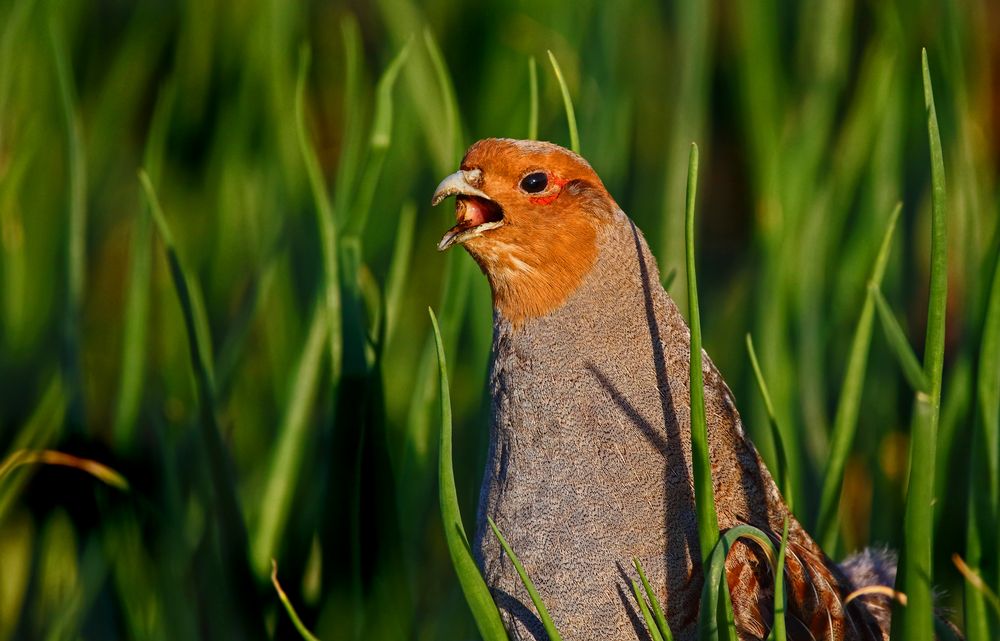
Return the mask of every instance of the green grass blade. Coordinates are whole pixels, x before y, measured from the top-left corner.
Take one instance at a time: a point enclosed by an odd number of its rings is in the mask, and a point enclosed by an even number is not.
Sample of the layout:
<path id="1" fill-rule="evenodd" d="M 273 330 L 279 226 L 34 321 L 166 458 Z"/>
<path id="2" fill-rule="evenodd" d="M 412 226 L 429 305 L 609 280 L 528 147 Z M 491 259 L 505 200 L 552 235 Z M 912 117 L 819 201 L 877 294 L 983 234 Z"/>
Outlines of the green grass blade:
<path id="1" fill-rule="evenodd" d="M 338 249 L 338 237 L 328 193 L 315 151 L 309 141 L 305 123 L 305 89 L 311 53 L 306 45 L 299 51 L 299 64 L 295 95 L 295 124 L 299 148 L 305 165 L 313 198 L 323 259 L 324 275 L 324 297 L 328 327 L 331 362 L 331 379 L 334 390 L 338 387 L 342 369 L 343 351 L 340 283 Z"/>
<path id="2" fill-rule="evenodd" d="M 465 598 L 475 620 L 480 634 L 488 641 L 507 641 L 507 635 L 499 616 L 499 612 L 472 556 L 461 515 L 455 482 L 452 455 L 452 414 L 446 360 L 440 329 L 433 311 L 429 309 L 436 347 L 440 389 L 440 442 L 438 476 L 439 480 L 439 498 L 444 532 L 450 556 Z"/>
<path id="3" fill-rule="evenodd" d="M 287 521 L 292 510 L 292 502 L 309 441 L 310 415 L 318 390 L 326 342 L 328 324 L 324 308 L 320 305 L 314 310 L 308 334 L 301 352 L 288 401 L 277 435 L 277 444 L 273 447 L 269 471 L 262 495 L 260 515 L 251 545 L 253 566 L 260 577 L 266 576 L 269 563 L 277 554 Z"/>
<path id="4" fill-rule="evenodd" d="M 86 194 L 86 160 L 84 152 L 80 119 L 76 111 L 76 96 L 63 35 L 59 33 L 53 21 L 49 22 L 49 34 L 55 60 L 60 104 L 64 122 L 68 155 L 68 181 L 69 189 L 67 205 L 66 256 L 66 308 L 63 316 L 62 357 L 64 375 L 70 394 L 68 418 L 79 427 L 83 426 L 85 420 L 83 404 L 83 381 L 80 369 L 80 324 L 86 285 L 86 237 L 87 229 Z"/>
<path id="5" fill-rule="evenodd" d="M 363 131 L 361 112 L 362 108 L 360 93 L 361 60 L 363 56 L 359 26 L 355 17 L 348 12 L 340 22 L 343 41 L 344 69 L 345 74 L 343 100 L 344 117 L 342 129 L 343 141 L 337 169 L 333 210 L 339 217 L 346 217 L 354 194 L 357 168 L 361 166 Z"/>
<path id="6" fill-rule="evenodd" d="M 788 539 L 789 521 L 787 515 L 784 522 L 781 542 L 778 553 L 778 559 L 775 565 L 774 574 L 775 578 L 774 601 L 774 620 L 771 632 L 768 637 L 768 641 L 786 641 L 786 629 L 785 616 L 786 606 L 784 570 Z"/>
<path id="7" fill-rule="evenodd" d="M 561 641 L 561 637 L 538 592 L 519 559 L 503 536 L 496 524 L 491 518 L 487 517 L 490 527 L 513 564 L 523 584 L 527 590 L 539 616 L 550 641 Z M 645 611 L 645 603 L 642 607 Z"/>
<path id="8" fill-rule="evenodd" d="M 714 36 L 713 5 L 708 2 L 680 2 L 672 5 L 668 18 L 673 36 L 671 43 L 676 62 L 674 74 L 677 83 L 671 90 L 670 112 L 665 123 L 667 138 L 662 148 L 664 165 L 660 240 L 657 255 L 661 269 L 661 275 L 665 274 L 664 289 L 670 292 L 670 274 L 683 269 L 684 251 L 684 222 L 676 213 L 686 182 L 686 161 L 689 140 L 700 140 L 705 144 L 710 133 L 705 126 L 711 74 L 706 71 L 711 68 Z M 677 290 L 672 294 L 682 313 L 687 314 L 685 283 L 679 281 Z"/>
<path id="9" fill-rule="evenodd" d="M 906 379 L 914 391 L 927 393 L 929 389 L 929 384 L 925 376 L 921 365 L 911 347 L 908 339 L 898 320 L 878 287 L 871 284 L 870 288 L 876 304 L 876 309 L 887 340 L 897 360 Z"/>
<path id="10" fill-rule="evenodd" d="M 425 473 L 431 463 L 430 457 L 431 439 L 437 380 L 433 374 L 436 361 L 436 351 L 433 338 L 429 335 L 421 353 L 406 422 L 406 433 L 398 478 L 416 480 L 406 482 L 400 489 L 403 497 L 400 502 L 404 527 L 409 527 L 413 519 L 412 509 L 421 514 L 427 510 L 422 504 L 422 497 L 427 495 L 424 479 L 430 480 Z M 440 108 L 444 111 L 447 131 L 442 134 L 439 124 L 425 132 L 427 139 L 447 139 L 448 158 L 435 159 L 434 170 L 439 176 L 454 172 L 463 154 L 463 139 L 454 88 L 447 68 L 430 31 L 425 31 L 424 37 L 427 50 L 432 60 Z M 442 274 L 442 288 L 440 309 L 443 342 L 446 353 L 456 349 L 469 297 L 475 263 L 461 252 L 448 252 Z"/>
<path id="11" fill-rule="evenodd" d="M 287 613 L 292 621 L 294 626 L 299 633 L 301 637 L 307 641 L 319 641 L 319 639 L 308 630 L 301 620 L 292 604 L 281 586 L 277 576 L 277 565 L 276 561 L 272 559 L 271 581 Z"/>
<path id="12" fill-rule="evenodd" d="M 412 254 L 417 210 L 416 206 L 412 201 L 408 201 L 401 209 L 385 289 L 385 345 L 389 344 L 394 336 L 401 310 L 404 290 L 410 266 L 410 259 Z"/>
<path id="13" fill-rule="evenodd" d="M 932 196 L 930 293 L 924 355 L 924 374 L 930 386 L 927 393 L 917 392 L 911 430 L 908 490 L 904 518 L 904 543 L 900 565 L 900 576 L 897 580 L 908 597 L 907 608 L 894 607 L 892 632 L 894 638 L 909 641 L 931 641 L 933 637 L 933 571 L 932 564 L 933 532 L 934 476 L 944 354 L 945 315 L 947 300 L 947 265 L 946 190 L 943 157 L 927 56 L 925 49 L 922 53 L 922 69 L 931 163 Z"/>
<path id="14" fill-rule="evenodd" d="M 690 336 L 690 391 L 692 451 L 695 497 L 702 562 L 706 564 L 719 536 L 718 521 L 714 506 L 714 491 L 708 445 L 703 382 L 701 332 L 695 261 L 695 212 L 698 172 L 698 146 L 692 143 L 690 152 L 685 219 L 687 281 L 688 289 Z"/>
<path id="15" fill-rule="evenodd" d="M 830 451 L 822 487 L 817 530 L 821 544 L 828 551 L 832 550 L 836 542 L 837 530 L 835 517 L 841 491 L 844 470 L 857 428 L 857 423 L 874 323 L 875 303 L 871 288 L 868 288 L 856 326 L 841 387 L 833 425 Z M 870 286 L 879 287 L 883 279 L 891 250 L 893 234 L 903 206 L 899 202 L 894 209 L 887 225 L 868 281 Z"/>
<path id="16" fill-rule="evenodd" d="M 538 122 L 539 106 L 538 87 L 537 66 L 535 56 L 530 56 L 528 66 L 529 74 L 529 108 L 528 131 L 527 139 L 531 140 L 536 140 L 538 136 Z"/>
<path id="17" fill-rule="evenodd" d="M 674 282 L 676 278 L 678 271 L 676 268 L 672 268 L 667 274 L 663 281 L 663 288 L 669 292 L 671 286 Z"/>
<path id="18" fill-rule="evenodd" d="M 646 595 L 649 601 L 657 627 L 664 641 L 673 641 L 673 636 L 661 606 L 656 595 L 647 579 L 641 564 L 638 558 L 633 558 L 633 564 L 638 573 Z"/>
<path id="19" fill-rule="evenodd" d="M 204 342 L 205 337 L 198 331 L 194 298 L 197 293 L 179 258 L 171 232 L 148 174 L 140 169 L 139 175 L 150 213 L 166 250 L 171 275 L 181 308 L 188 340 L 190 358 L 195 378 L 203 444 L 206 450 L 211 488 L 212 513 L 218 525 L 223 562 L 232 582 L 230 589 L 241 592 L 246 602 L 244 606 L 254 608 L 242 623 L 244 632 L 258 636 L 263 636 L 263 622 L 256 607 L 256 596 L 252 593 L 253 579 L 249 570 L 248 540 L 243 517 L 216 413 L 214 384 L 208 361 L 212 347 Z"/>
<path id="20" fill-rule="evenodd" d="M 720 592 L 724 586 L 725 562 L 730 548 L 740 538 L 746 537 L 758 543 L 773 565 L 776 555 L 773 543 L 769 537 L 760 529 L 744 524 L 729 529 L 718 538 L 718 542 L 711 550 L 703 566 L 705 570 L 699 617 L 699 639 L 703 641 L 717 641 L 719 637 L 719 628 L 717 615 Z"/>
<path id="21" fill-rule="evenodd" d="M 642 593 L 637 583 L 632 579 L 631 584 L 634 596 L 639 607 L 644 621 L 652 641 L 664 641 L 657 624 L 651 615 L 650 610 Z"/>
<path id="22" fill-rule="evenodd" d="M 980 349 L 977 382 L 977 399 L 979 408 L 981 428 L 984 435 L 990 503 L 990 511 L 995 519 L 1000 517 L 1000 435 L 1000 252 L 998 252 L 992 280 Z"/>
<path id="23" fill-rule="evenodd" d="M 580 153 L 580 144 L 575 112 L 569 90 L 556 57 L 550 49 L 548 55 L 559 85 L 565 108 L 570 137 L 570 149 L 576 153 Z"/>
<path id="24" fill-rule="evenodd" d="M 400 72 L 408 57 L 412 43 L 412 37 L 400 50 L 384 71 L 377 85 L 374 115 L 369 147 L 369 156 L 358 189 L 358 194 L 352 204 L 350 214 L 341 211 L 340 215 L 347 218 L 344 235 L 348 237 L 359 236 L 364 232 L 386 155 L 391 143 L 393 116 L 393 89 Z"/>
<path id="25" fill-rule="evenodd" d="M 967 580 L 964 597 L 965 631 L 968 641 L 991 641 L 994 637 L 990 629 L 1000 622 L 1000 617 L 991 619 L 986 608 L 987 594 L 976 581 L 986 586 L 979 574 L 985 566 L 989 566 L 990 545 L 1000 514 L 997 503 L 998 479 L 997 459 L 1000 452 L 998 437 L 1000 430 L 1000 253 L 998 253 L 984 319 L 976 384 L 977 416 L 974 427 L 968 483 L 968 507 L 965 560 L 968 573 L 959 567 Z M 957 566 L 961 560 L 956 557 L 952 558 Z"/>
<path id="26" fill-rule="evenodd" d="M 433 66 L 445 111 L 445 120 L 443 129 L 448 139 L 447 147 L 454 154 L 455 158 L 460 158 L 464 152 L 462 129 L 454 86 L 452 82 L 443 56 L 429 28 L 424 30 L 424 42 Z"/>
<path id="27" fill-rule="evenodd" d="M 114 440 L 120 448 L 127 448 L 131 443 L 144 387 L 145 375 L 146 341 L 148 325 L 151 269 L 152 231 L 150 217 L 143 211 L 135 221 L 131 245 L 131 262 L 129 271 L 128 290 L 123 325 L 123 341 L 121 374 L 119 380 L 119 390 L 114 417 Z M 173 83 L 168 83 L 160 89 L 146 144 L 145 163 L 152 180 L 159 178 L 166 139 L 167 127 L 175 93 Z"/>
<path id="28" fill-rule="evenodd" d="M 752 367 L 759 391 L 764 403 L 776 449 L 778 463 L 777 476 L 777 481 L 789 509 L 793 512 L 793 495 L 788 472 L 788 463 L 782 435 L 778 425 L 770 395 L 753 345 L 751 334 L 747 333 L 746 338 L 746 344 Z"/>
<path id="29" fill-rule="evenodd" d="M 993 609 L 996 616 L 1000 618 L 1000 597 L 985 583 L 980 575 L 973 569 L 969 567 L 959 555 L 953 553 L 952 560 L 954 564 L 969 585 L 984 596 Z"/>

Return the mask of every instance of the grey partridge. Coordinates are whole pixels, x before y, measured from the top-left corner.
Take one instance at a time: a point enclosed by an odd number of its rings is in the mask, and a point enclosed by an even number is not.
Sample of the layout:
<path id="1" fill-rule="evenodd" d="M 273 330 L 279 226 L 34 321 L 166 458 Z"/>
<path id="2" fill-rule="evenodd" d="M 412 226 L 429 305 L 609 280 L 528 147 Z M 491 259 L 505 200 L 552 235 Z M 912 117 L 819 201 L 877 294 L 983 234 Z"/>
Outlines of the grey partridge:
<path id="1" fill-rule="evenodd" d="M 660 283 L 656 263 L 641 233 L 611 197 L 593 169 L 581 156 L 551 143 L 487 138 L 470 147 L 457 172 L 442 180 L 432 204 L 455 195 L 457 224 L 441 239 L 439 250 L 461 243 L 481 268 L 493 289 L 494 333 L 491 370 L 492 424 L 473 550 L 513 639 L 546 639 L 524 587 L 487 524 L 491 516 L 524 564 L 565 640 L 648 639 L 630 588 L 632 558 L 639 557 L 662 604 L 676 640 L 695 639 L 703 579 L 694 502 L 689 411 L 689 328 Z M 788 639 L 880 640 L 888 638 L 889 599 L 875 593 L 846 602 L 847 595 L 864 584 L 892 585 L 896 565 L 890 555 L 868 551 L 839 565 L 832 562 L 792 516 L 743 427 L 731 392 L 708 356 L 703 365 L 708 434 L 717 515 L 721 530 L 750 523 L 779 541 L 786 517 L 790 520 L 786 567 Z M 774 579 L 763 551 L 750 541 L 733 546 L 725 568 L 740 639 L 764 639 L 772 624 Z"/>

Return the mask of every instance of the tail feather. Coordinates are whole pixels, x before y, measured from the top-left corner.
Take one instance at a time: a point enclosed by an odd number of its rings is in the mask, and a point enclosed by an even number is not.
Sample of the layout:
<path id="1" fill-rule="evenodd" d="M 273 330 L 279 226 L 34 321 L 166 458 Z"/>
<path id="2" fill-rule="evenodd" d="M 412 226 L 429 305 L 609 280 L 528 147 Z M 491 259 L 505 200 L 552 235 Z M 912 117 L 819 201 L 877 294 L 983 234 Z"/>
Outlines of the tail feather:
<path id="1" fill-rule="evenodd" d="M 875 585 L 894 587 L 897 567 L 897 557 L 895 553 L 887 548 L 867 548 L 848 557 L 840 564 L 840 568 L 850 581 L 854 589 Z"/>
<path id="2" fill-rule="evenodd" d="M 873 586 L 884 586 L 890 588 L 894 586 L 897 570 L 897 555 L 887 548 L 867 548 L 846 558 L 839 567 L 850 583 L 852 590 Z M 892 606 L 891 598 L 883 594 L 867 594 L 858 598 L 863 600 L 867 610 L 876 620 L 884 639 L 888 639 Z"/>

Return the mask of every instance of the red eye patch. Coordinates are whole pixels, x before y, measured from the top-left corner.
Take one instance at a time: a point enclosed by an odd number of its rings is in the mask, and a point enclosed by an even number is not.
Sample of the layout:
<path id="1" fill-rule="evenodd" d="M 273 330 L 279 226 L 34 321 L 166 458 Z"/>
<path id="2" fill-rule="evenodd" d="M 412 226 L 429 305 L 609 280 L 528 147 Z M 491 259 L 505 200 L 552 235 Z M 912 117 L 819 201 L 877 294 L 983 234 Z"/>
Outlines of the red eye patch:
<path id="1" fill-rule="evenodd" d="M 569 181 L 569 180 L 559 178 L 555 176 L 550 176 L 549 181 L 550 185 L 554 185 L 556 188 L 554 192 L 549 195 L 528 198 L 532 204 L 548 205 L 555 201 L 561 193 L 562 189 Z"/>

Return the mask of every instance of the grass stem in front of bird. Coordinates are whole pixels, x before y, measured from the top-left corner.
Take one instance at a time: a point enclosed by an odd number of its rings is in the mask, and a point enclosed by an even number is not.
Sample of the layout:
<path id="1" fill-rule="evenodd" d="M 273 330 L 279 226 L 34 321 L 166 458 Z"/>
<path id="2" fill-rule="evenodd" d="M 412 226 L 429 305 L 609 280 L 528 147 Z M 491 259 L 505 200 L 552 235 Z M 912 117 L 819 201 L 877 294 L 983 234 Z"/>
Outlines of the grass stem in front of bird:
<path id="1" fill-rule="evenodd" d="M 777 555 L 773 543 L 766 533 L 751 525 L 743 524 L 729 529 L 720 536 L 715 546 L 711 549 L 706 561 L 703 565 L 704 577 L 699 618 L 699 631 L 698 638 L 703 641 L 719 641 L 719 627 L 717 614 L 720 596 L 726 584 L 724 580 L 726 558 L 732 546 L 739 538 L 746 537 L 757 543 L 775 569 Z M 727 638 L 735 639 L 735 631 L 730 628 Z"/>
<path id="2" fill-rule="evenodd" d="M 785 591 L 784 569 L 787 550 L 789 529 L 789 519 L 786 515 L 784 522 L 782 536 L 777 559 L 773 573 L 775 582 L 774 591 L 774 616 L 772 628 L 767 641 L 786 641 L 786 628 L 785 615 L 787 604 L 787 599 Z"/>
<path id="3" fill-rule="evenodd" d="M 450 557 L 464 595 L 480 633 L 486 641 L 507 641 L 508 637 L 502 623 L 495 603 L 472 556 L 467 535 L 462 520 L 455 481 L 452 454 L 452 413 L 446 360 L 443 341 L 437 319 L 432 309 L 428 309 L 432 325 L 434 341 L 436 348 L 440 395 L 440 436 L 438 469 L 439 501 L 443 528 Z"/>
<path id="4" fill-rule="evenodd" d="M 514 566 L 535 607 L 541 621 L 550 641 L 561 641 L 561 637 L 542 599 L 532 581 L 528 575 L 523 565 L 502 534 L 492 518 L 487 517 L 491 529 Z"/>
<path id="5" fill-rule="evenodd" d="M 645 598 L 640 590 L 639 586 L 634 579 L 631 582 L 632 591 L 640 610 L 642 617 L 652 641 L 664 641 L 663 637 L 659 630 L 658 624 L 653 618 L 651 614 Z"/>
<path id="6" fill-rule="evenodd" d="M 788 473 L 788 466 L 787 455 L 784 445 L 782 434 L 778 426 L 772 401 L 754 347 L 751 334 L 747 332 L 746 339 L 746 345 L 752 368 L 759 392 L 764 403 L 776 450 L 778 466 L 776 476 L 777 483 L 782 492 L 789 511 L 794 512 L 793 494 Z"/>
<path id="7" fill-rule="evenodd" d="M 664 641 L 673 641 L 673 636 L 662 608 L 654 590 L 648 581 L 642 566 L 638 558 L 633 558 L 633 564 L 638 573 L 646 595 L 648 599 L 657 628 Z"/>
<path id="8" fill-rule="evenodd" d="M 698 147 L 693 142 L 690 149 L 685 218 L 686 260 L 689 309 L 690 341 L 690 417 L 695 498 L 702 562 L 706 563 L 720 535 L 714 501 L 714 490 L 711 474 L 711 464 L 709 456 L 705 410 L 700 317 L 697 288 L 695 242 L 695 212 L 698 171 Z"/>

